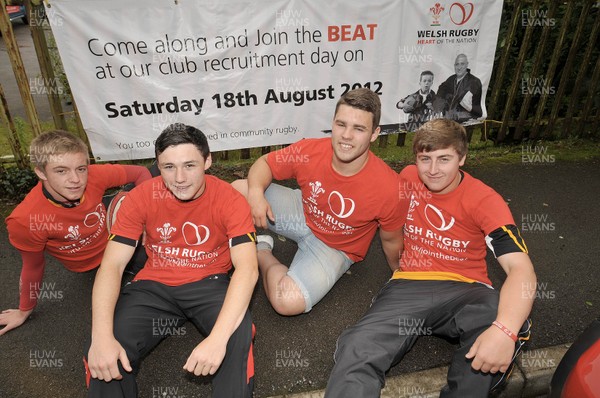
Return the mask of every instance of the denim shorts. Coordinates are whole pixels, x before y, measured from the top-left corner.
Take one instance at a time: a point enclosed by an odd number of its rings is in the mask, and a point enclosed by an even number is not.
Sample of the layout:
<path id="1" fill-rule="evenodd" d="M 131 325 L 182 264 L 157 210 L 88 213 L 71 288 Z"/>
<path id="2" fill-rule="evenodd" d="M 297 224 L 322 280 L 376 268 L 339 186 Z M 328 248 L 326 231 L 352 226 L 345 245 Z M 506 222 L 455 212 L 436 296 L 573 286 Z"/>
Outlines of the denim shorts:
<path id="1" fill-rule="evenodd" d="M 275 223 L 269 223 L 269 230 L 296 242 L 299 248 L 289 268 L 288 276 L 292 278 L 300 288 L 305 299 L 305 312 L 309 312 L 315 304 L 319 302 L 329 291 L 337 281 L 349 268 L 353 262 L 344 252 L 331 248 L 317 238 L 306 224 L 302 203 L 301 190 L 293 189 L 272 183 L 265 192 L 265 196 L 271 207 L 275 218 Z"/>

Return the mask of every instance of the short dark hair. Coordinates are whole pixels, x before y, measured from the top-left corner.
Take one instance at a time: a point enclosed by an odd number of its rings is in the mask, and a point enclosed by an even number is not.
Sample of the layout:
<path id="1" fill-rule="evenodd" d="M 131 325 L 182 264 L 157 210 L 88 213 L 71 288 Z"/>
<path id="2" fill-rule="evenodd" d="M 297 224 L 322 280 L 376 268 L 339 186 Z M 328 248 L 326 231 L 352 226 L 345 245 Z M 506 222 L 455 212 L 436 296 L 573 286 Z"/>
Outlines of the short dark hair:
<path id="1" fill-rule="evenodd" d="M 428 75 L 432 76 L 433 78 L 434 76 L 433 72 L 429 71 L 430 70 L 426 70 L 422 72 L 421 72 L 419 81 L 421 81 L 423 76 Z"/>
<path id="2" fill-rule="evenodd" d="M 352 90 L 343 95 L 337 102 L 334 115 L 337 114 L 338 110 L 341 105 L 345 105 L 371 113 L 373 116 L 373 130 L 375 130 L 379 125 L 381 114 L 381 102 L 378 95 L 368 88 L 361 88 Z"/>
<path id="3" fill-rule="evenodd" d="M 455 149 L 461 158 L 467 154 L 468 148 L 468 142 L 465 128 L 461 124 L 449 119 L 434 119 L 423 124 L 415 133 L 413 141 L 413 152 L 415 155 L 420 152 L 430 152 L 451 147 Z"/>
<path id="4" fill-rule="evenodd" d="M 157 157 L 169 147 L 178 145 L 191 143 L 200 151 L 204 159 L 206 159 L 210 153 L 208 142 L 206 137 L 202 131 L 192 126 L 186 125 L 182 123 L 174 123 L 164 129 L 156 140 L 155 145 L 155 156 Z"/>

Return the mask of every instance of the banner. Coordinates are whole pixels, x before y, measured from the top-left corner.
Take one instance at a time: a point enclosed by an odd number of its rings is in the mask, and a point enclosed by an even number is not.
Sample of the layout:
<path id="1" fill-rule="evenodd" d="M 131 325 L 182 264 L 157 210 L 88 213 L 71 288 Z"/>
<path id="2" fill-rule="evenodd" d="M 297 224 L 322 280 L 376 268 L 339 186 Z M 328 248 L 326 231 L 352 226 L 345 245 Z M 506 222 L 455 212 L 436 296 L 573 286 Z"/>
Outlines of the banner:
<path id="1" fill-rule="evenodd" d="M 467 123 L 485 117 L 485 94 L 490 78 L 502 6 L 502 1 L 475 1 L 471 3 L 374 0 L 369 2 L 300 0 L 210 1 L 183 1 L 51 0 L 46 8 L 68 80 L 95 157 L 98 161 L 149 158 L 154 156 L 154 140 L 168 124 L 179 122 L 195 126 L 206 134 L 212 151 L 292 143 L 306 137 L 323 137 L 330 131 L 335 105 L 340 96 L 353 88 L 368 87 L 380 95 L 382 103 L 382 129 L 385 134 L 408 128 L 435 115 L 445 115 Z M 432 72 L 430 89 L 444 95 L 407 97 L 430 84 L 421 80 L 423 71 Z M 472 73 L 463 78 L 455 71 L 454 62 L 461 53 L 460 64 L 466 64 Z M 448 79 L 447 90 L 437 86 Z M 422 110 L 418 98 L 428 111 Z"/>
<path id="2" fill-rule="evenodd" d="M 438 117 L 447 117 L 465 124 L 472 124 L 482 120 L 487 116 L 485 101 L 487 91 L 491 77 L 502 10 L 502 1 L 444 2 L 429 3 L 420 1 L 403 1 L 401 14 L 410 18 L 405 17 L 399 27 L 399 35 L 402 39 L 398 49 L 399 94 L 396 105 L 400 113 L 400 128 L 409 131 L 414 131 L 425 121 Z"/>

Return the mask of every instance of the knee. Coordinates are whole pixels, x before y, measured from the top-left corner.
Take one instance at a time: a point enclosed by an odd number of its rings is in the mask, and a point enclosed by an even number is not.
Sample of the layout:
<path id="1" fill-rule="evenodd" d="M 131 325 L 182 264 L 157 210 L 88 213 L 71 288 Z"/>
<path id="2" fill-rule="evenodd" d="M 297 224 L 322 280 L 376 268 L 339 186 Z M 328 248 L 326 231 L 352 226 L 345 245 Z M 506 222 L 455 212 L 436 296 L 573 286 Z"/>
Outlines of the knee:
<path id="1" fill-rule="evenodd" d="M 302 314 L 306 308 L 306 302 L 304 296 L 300 290 L 296 285 L 290 286 L 288 281 L 284 278 L 279 282 L 275 291 L 271 292 L 269 299 L 274 310 L 281 315 L 290 316 Z"/>
<path id="2" fill-rule="evenodd" d="M 230 185 L 239 192 L 245 197 L 247 198 L 248 194 L 248 183 L 247 179 L 240 179 L 233 181 Z"/>
<path id="3" fill-rule="evenodd" d="M 368 351 L 368 347 L 371 342 L 373 342 L 366 338 L 356 326 L 353 326 L 343 331 L 337 341 L 337 345 L 334 357 L 336 361 L 340 358 L 351 356 L 362 357 L 361 352 Z"/>
<path id="4" fill-rule="evenodd" d="M 291 300 L 284 298 L 287 292 L 277 292 L 279 297 L 271 298 L 270 301 L 273 308 L 278 314 L 285 316 L 290 316 L 299 315 L 303 313 L 305 309 L 305 305 L 304 300 Z"/>
<path id="5" fill-rule="evenodd" d="M 115 327 L 114 337 L 123 348 L 132 367 L 137 368 L 141 359 L 143 354 L 140 349 L 140 344 L 134 340 L 129 332 L 128 334 L 127 325 L 123 325 L 120 327 Z M 162 340 L 158 337 L 154 337 L 158 340 Z M 151 343 L 154 347 L 155 343 Z"/>

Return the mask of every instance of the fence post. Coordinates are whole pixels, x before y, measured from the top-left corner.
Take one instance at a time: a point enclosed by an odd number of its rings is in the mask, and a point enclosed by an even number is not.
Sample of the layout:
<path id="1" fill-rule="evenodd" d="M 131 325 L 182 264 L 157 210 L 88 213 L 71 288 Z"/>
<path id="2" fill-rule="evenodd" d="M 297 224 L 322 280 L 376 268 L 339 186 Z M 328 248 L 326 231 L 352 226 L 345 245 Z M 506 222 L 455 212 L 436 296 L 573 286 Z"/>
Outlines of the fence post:
<path id="1" fill-rule="evenodd" d="M 543 27 L 543 31 L 539 42 L 536 47 L 533 66 L 531 71 L 530 76 L 536 77 L 537 76 L 544 57 L 546 45 L 550 32 L 551 26 L 548 24 Z M 515 133 L 515 137 L 521 137 L 524 126 L 527 122 L 527 115 L 533 95 L 527 95 L 524 100 L 520 112 Z M 549 19 L 553 19 L 558 3 L 554 1 L 550 3 L 550 7 L 547 14 Z"/>
<path id="2" fill-rule="evenodd" d="M 567 33 L 569 24 L 574 7 L 574 1 L 567 4 L 567 9 L 563 18 L 564 23 L 559 34 L 559 39 L 555 44 L 555 48 L 548 68 L 545 81 L 549 82 L 553 80 L 556 69 L 561 52 L 561 49 Z M 539 103 L 530 135 L 531 140 L 537 138 L 541 123 L 544 110 L 548 96 L 548 92 L 543 92 Z"/>
<path id="3" fill-rule="evenodd" d="M 0 0 L 0 30 L 7 47 L 7 51 L 13 70 L 25 109 L 25 112 L 31 125 L 34 137 L 41 135 L 41 129 L 37 113 L 30 89 L 30 86 L 24 66 L 15 38 L 11 23 L 6 10 L 6 0 Z"/>
<path id="4" fill-rule="evenodd" d="M 496 117 L 495 112 L 496 114 L 497 103 L 499 99 L 505 72 L 508 63 L 510 50 L 520 19 L 521 1 L 517 0 L 515 3 L 515 12 L 511 23 L 510 30 L 504 40 L 504 51 L 501 57 L 499 65 L 497 68 L 497 74 L 494 83 L 489 107 L 488 108 L 488 118 L 493 119 Z"/>
<path id="5" fill-rule="evenodd" d="M 589 90 L 588 96 L 585 103 L 577 129 L 579 131 L 583 130 L 586 123 L 589 120 L 592 107 L 597 97 L 596 97 L 595 93 L 599 83 L 600 79 L 600 57 L 597 58 L 592 78 L 589 85 Z M 595 127 L 596 131 L 598 130 L 597 124 Z"/>
<path id="6" fill-rule="evenodd" d="M 386 148 L 387 146 L 388 140 L 388 136 L 387 134 L 385 135 L 379 135 L 379 140 L 378 147 L 381 148 Z"/>
<path id="7" fill-rule="evenodd" d="M 518 56 L 517 63 L 513 71 L 512 85 L 509 90 L 508 97 L 504 109 L 501 126 L 497 136 L 497 141 L 500 142 L 504 141 L 507 132 L 509 127 L 508 125 L 510 117 L 512 113 L 512 108 L 520 86 L 518 79 L 521 75 L 527 52 L 533 31 L 533 26 L 528 23 Z M 540 0 L 535 0 L 533 4 L 533 9 L 538 9 L 540 5 Z"/>
<path id="8" fill-rule="evenodd" d="M 64 116 L 59 93 L 57 93 L 58 87 L 51 61 L 45 34 L 42 23 L 45 12 L 43 5 L 39 4 L 32 4 L 30 0 L 26 0 L 25 3 L 32 37 L 41 73 L 47 93 L 50 108 L 56 128 L 67 130 L 67 125 Z"/>
<path id="9" fill-rule="evenodd" d="M 73 109 L 73 113 L 76 124 L 78 136 L 85 142 L 88 147 L 88 154 L 90 158 L 95 160 L 92 153 L 90 144 L 86 133 L 81 121 L 76 104 L 74 98 L 72 103 Z"/>
<path id="10" fill-rule="evenodd" d="M 572 94 L 571 101 L 568 108 L 564 127 L 563 128 L 563 134 L 562 138 L 566 138 L 568 133 L 571 129 L 572 119 L 576 109 L 581 108 L 580 104 L 576 104 L 583 85 L 583 79 L 590 77 L 586 73 L 590 62 L 592 53 L 595 48 L 597 38 L 600 26 L 600 13 L 598 11 L 592 32 L 590 36 L 590 40 L 587 44 L 587 48 L 582 63 L 582 70 L 579 71 L 577 77 Z"/>
<path id="11" fill-rule="evenodd" d="M 27 168 L 29 163 L 24 154 L 22 150 L 21 144 L 18 137 L 16 129 L 8 108 L 6 99 L 1 84 L 0 86 L 0 117 L 3 123 L 7 126 L 8 130 L 7 135 L 8 141 L 15 159 L 17 166 L 22 169 Z"/>
<path id="12" fill-rule="evenodd" d="M 400 147 L 405 145 L 405 142 L 407 133 L 399 130 L 396 145 L 396 146 Z"/>
<path id="13" fill-rule="evenodd" d="M 577 51 L 582 34 L 583 28 L 585 24 L 585 20 L 588 15 L 590 4 L 589 0 L 584 2 L 577 25 L 575 35 L 571 44 L 567 59 L 562 70 L 561 78 L 557 92 L 555 93 L 555 97 L 544 135 L 544 137 L 548 137 L 552 136 L 553 129 L 560 109 L 562 104 L 561 100 L 565 92 L 572 67 Z"/>

